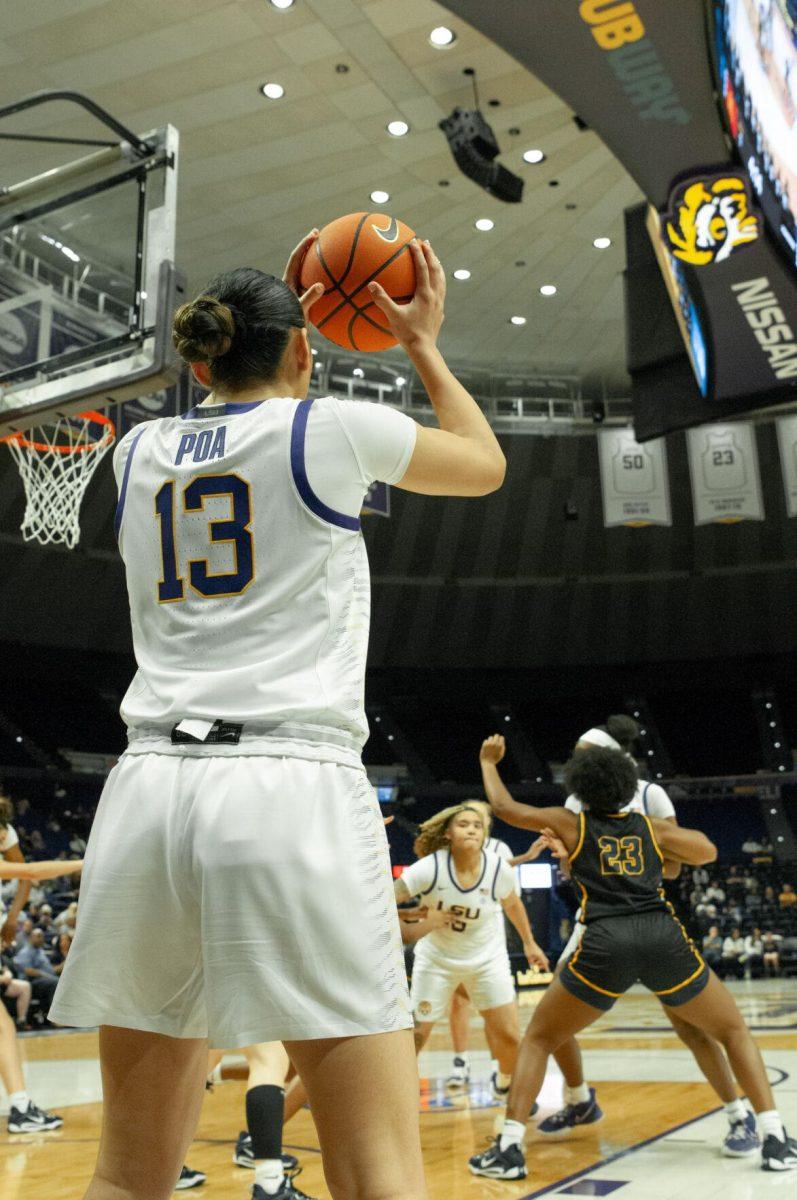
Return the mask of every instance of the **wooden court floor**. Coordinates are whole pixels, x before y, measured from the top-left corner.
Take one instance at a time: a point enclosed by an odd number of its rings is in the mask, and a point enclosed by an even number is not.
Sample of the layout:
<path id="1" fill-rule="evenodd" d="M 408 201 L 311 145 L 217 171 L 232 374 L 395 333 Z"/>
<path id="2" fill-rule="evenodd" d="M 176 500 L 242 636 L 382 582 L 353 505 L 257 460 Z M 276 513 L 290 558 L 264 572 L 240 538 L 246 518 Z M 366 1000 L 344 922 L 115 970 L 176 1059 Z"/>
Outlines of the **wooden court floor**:
<path id="1" fill-rule="evenodd" d="M 607 1194 L 617 1188 L 619 1199 L 661 1194 L 634 1181 L 635 1148 L 648 1143 L 656 1146 L 678 1131 L 717 1108 L 717 1101 L 669 1031 L 657 1003 L 641 993 L 630 997 L 582 1038 L 587 1078 L 597 1086 L 605 1117 L 601 1124 L 577 1132 L 566 1141 L 546 1141 L 529 1126 L 527 1149 L 530 1177 L 512 1184 L 474 1178 L 467 1170 L 467 1157 L 486 1144 L 502 1111 L 491 1103 L 488 1086 L 489 1066 L 479 1023 L 474 1021 L 472 1040 L 473 1081 L 469 1097 L 452 1100 L 441 1085 L 449 1063 L 448 1030 L 440 1025 L 421 1061 L 420 1121 L 430 1200 L 450 1200 L 467 1195 L 475 1200 L 540 1196 L 567 1186 L 567 1194 Z M 23 1200 L 55 1191 L 60 1200 L 81 1200 L 96 1153 L 102 1106 L 97 1100 L 65 1106 L 61 1097 L 96 1095 L 96 1033 L 24 1038 L 30 1090 L 39 1102 L 62 1112 L 66 1124 L 58 1133 L 21 1137 L 0 1133 L 0 1197 L 4 1200 Z M 253 1174 L 232 1165 L 232 1152 L 237 1133 L 244 1123 L 244 1082 L 224 1082 L 206 1096 L 197 1135 L 187 1161 L 207 1174 L 207 1183 L 191 1194 L 221 1200 L 247 1197 Z M 740 985 L 739 999 L 773 1072 L 788 1059 L 797 1064 L 797 983 Z M 656 1167 L 663 1195 L 679 1196 L 684 1168 L 684 1145 L 694 1161 L 695 1183 L 730 1164 L 715 1153 L 715 1131 L 704 1146 L 699 1137 L 689 1137 Z M 327 1198 L 313 1118 L 305 1109 L 285 1128 L 285 1146 L 299 1157 L 304 1168 L 296 1186 L 319 1200 Z M 758 1185 L 772 1180 L 744 1164 L 722 1186 L 724 1200 L 763 1195 Z M 619 1156 L 624 1166 L 606 1191 L 592 1190 L 577 1177 Z M 559 1106 L 560 1081 L 551 1073 L 541 1099 L 544 1112 Z M 790 1123 L 797 1130 L 797 1092 L 783 1084 L 794 1112 Z M 528 1022 L 536 1000 L 523 998 L 520 1024 Z M 797 1194 L 794 1174 L 782 1194 Z M 672 1174 L 673 1187 L 666 1187 L 667 1170 Z"/>

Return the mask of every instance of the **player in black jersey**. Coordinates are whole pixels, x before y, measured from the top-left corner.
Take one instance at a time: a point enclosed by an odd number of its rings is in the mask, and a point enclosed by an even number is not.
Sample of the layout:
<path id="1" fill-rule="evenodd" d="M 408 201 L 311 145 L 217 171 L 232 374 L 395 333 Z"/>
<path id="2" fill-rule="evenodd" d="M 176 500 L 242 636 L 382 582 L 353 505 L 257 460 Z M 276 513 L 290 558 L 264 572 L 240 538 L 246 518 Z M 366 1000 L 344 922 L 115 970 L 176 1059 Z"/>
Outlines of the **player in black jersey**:
<path id="1" fill-rule="evenodd" d="M 472 1173 L 512 1180 L 526 1176 L 522 1144 L 526 1121 L 543 1082 L 548 1057 L 562 1041 L 590 1025 L 638 980 L 655 993 L 663 1003 L 678 1007 L 681 1018 L 716 1038 L 723 1045 L 738 1083 L 755 1110 L 763 1142 L 762 1167 L 768 1170 L 797 1170 L 797 1142 L 786 1135 L 774 1102 L 762 1058 L 729 992 L 702 959 L 662 893 L 662 880 L 665 861 L 698 866 L 716 860 L 716 849 L 703 833 L 641 814 L 620 812 L 633 796 L 638 782 L 635 764 L 621 752 L 597 747 L 577 753 L 565 769 L 565 783 L 585 807 L 579 816 L 561 807 L 540 809 L 515 802 L 502 783 L 494 764 L 489 797 L 496 816 L 513 825 L 559 838 L 570 852 L 571 875 L 581 894 L 582 919 L 587 926 L 579 948 L 544 994 L 523 1039 L 507 1105 L 507 1117 L 500 1135 L 488 1150 L 470 1159 Z M 496 747 L 504 740 L 495 734 Z"/>

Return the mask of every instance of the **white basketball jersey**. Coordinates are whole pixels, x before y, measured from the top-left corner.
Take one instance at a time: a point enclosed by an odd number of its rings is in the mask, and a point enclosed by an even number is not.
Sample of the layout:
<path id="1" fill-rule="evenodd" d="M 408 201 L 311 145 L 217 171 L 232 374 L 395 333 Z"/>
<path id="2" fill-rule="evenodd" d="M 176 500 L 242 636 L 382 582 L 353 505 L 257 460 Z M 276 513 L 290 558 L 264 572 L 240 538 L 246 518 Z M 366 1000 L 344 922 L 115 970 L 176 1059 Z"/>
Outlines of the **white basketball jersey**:
<path id="1" fill-rule="evenodd" d="M 122 703 L 122 717 L 131 729 L 166 732 L 185 719 L 242 723 L 268 737 L 334 745 L 357 758 L 368 733 L 363 697 L 370 608 L 369 572 L 359 518 L 360 502 L 375 477 L 393 483 L 404 475 L 415 444 L 415 423 L 386 406 L 341 402 L 329 397 L 314 401 L 288 398 L 194 409 L 183 416 L 156 420 L 135 428 L 120 442 L 114 461 L 119 491 L 116 526 L 125 566 L 138 671 Z M 336 496 L 346 508 L 333 508 Z"/>
<path id="2" fill-rule="evenodd" d="M 433 931 L 421 940 L 416 947 L 416 955 L 424 953 L 426 947 L 457 963 L 482 961 L 506 950 L 503 932 L 498 930 L 497 918 L 502 915 L 501 901 L 516 891 L 514 872 L 496 854 L 488 850 L 482 850 L 482 868 L 478 881 L 471 888 L 465 889 L 460 886 L 449 850 L 439 850 L 409 866 L 400 876 L 413 896 L 418 895 L 425 906 L 452 913 L 454 917 L 451 925 Z"/>
<path id="3" fill-rule="evenodd" d="M 509 859 L 514 856 L 507 843 L 499 838 L 487 838 L 484 845 L 485 850 L 490 850 L 509 866 Z M 505 920 L 503 908 L 498 908 L 496 915 L 496 928 L 503 938 L 504 942 L 507 942 L 507 920 Z M 521 892 L 517 882 L 517 872 L 513 865 L 509 869 L 513 874 L 513 878 L 515 885 L 515 892 Z"/>
<path id="4" fill-rule="evenodd" d="M 660 819 L 667 819 L 675 816 L 675 810 L 672 802 L 663 787 L 656 783 L 640 780 L 637 785 L 635 796 L 621 811 L 641 813 Z M 565 808 L 577 814 L 582 811 L 582 802 L 574 795 L 570 795 L 565 802 Z"/>

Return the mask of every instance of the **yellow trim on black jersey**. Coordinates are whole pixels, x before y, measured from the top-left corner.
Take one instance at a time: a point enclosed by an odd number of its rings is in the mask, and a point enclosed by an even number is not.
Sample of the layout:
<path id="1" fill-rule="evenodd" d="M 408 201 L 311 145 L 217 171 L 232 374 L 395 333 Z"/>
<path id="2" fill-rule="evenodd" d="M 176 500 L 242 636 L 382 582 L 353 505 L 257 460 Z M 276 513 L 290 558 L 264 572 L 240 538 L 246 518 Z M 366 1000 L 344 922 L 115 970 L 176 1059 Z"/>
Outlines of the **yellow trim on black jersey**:
<path id="1" fill-rule="evenodd" d="M 567 865 L 571 866 L 581 852 L 585 838 L 586 826 L 585 813 L 583 807 L 579 814 L 579 838 L 576 846 L 573 852 L 569 857 Z"/>
<path id="2" fill-rule="evenodd" d="M 662 863 L 664 862 L 664 856 L 659 845 L 652 826 L 651 818 L 645 813 L 640 814 L 647 824 L 653 845 Z"/>

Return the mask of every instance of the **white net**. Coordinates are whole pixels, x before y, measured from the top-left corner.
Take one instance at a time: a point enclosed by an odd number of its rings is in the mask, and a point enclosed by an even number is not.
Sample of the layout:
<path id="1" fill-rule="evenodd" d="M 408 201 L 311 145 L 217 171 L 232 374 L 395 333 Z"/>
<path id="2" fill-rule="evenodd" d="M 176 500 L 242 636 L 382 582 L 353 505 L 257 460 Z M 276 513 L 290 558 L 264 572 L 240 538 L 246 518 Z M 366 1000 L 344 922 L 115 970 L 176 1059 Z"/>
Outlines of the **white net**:
<path id="1" fill-rule="evenodd" d="M 80 538 L 79 512 L 84 494 L 98 464 L 115 440 L 114 425 L 106 418 L 95 412 L 69 417 L 58 417 L 45 426 L 39 426 L 7 439 L 7 444 L 17 464 L 25 490 L 26 506 L 21 531 L 26 541 L 34 540 L 43 545 L 62 544 L 74 549 Z"/>

